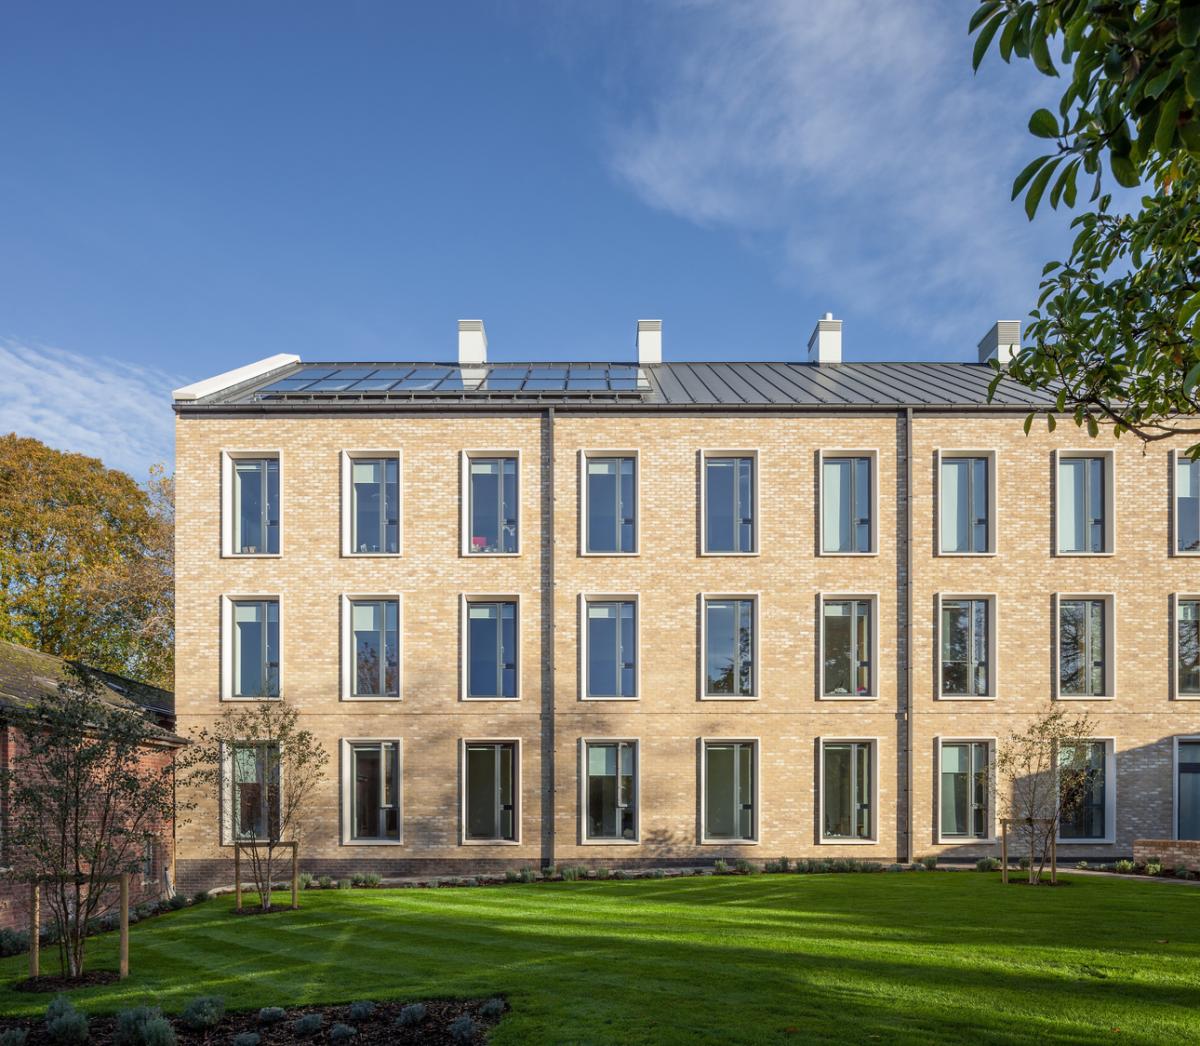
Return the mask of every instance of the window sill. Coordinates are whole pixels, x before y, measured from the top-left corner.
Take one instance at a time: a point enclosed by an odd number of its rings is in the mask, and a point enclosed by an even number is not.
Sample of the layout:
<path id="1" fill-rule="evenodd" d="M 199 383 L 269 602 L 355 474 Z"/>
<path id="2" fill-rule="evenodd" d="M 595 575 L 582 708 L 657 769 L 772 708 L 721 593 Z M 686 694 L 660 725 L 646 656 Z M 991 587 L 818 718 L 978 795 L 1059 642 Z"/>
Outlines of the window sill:
<path id="1" fill-rule="evenodd" d="M 1054 701 L 1071 702 L 1095 701 L 1108 702 L 1116 701 L 1116 694 L 1106 695 L 1071 695 L 1055 694 Z"/>
<path id="2" fill-rule="evenodd" d="M 865 839 L 857 838 L 820 837 L 819 841 L 819 845 L 840 845 L 863 846 L 879 845 L 879 840 L 876 838 Z"/>
<path id="3" fill-rule="evenodd" d="M 1061 550 L 1056 550 L 1054 555 L 1059 558 L 1067 558 L 1071 559 L 1086 558 L 1110 558 L 1116 555 L 1115 551 L 1089 552 L 1076 552 Z"/>
<path id="4" fill-rule="evenodd" d="M 343 839 L 341 845 L 347 847 L 403 847 L 403 839 L 398 840 L 376 839 L 355 839 L 351 840 Z"/>
<path id="5" fill-rule="evenodd" d="M 611 702 L 634 703 L 640 701 L 640 695 L 625 696 L 611 695 L 593 695 L 581 694 L 578 701 L 585 702 Z"/>
<path id="6" fill-rule="evenodd" d="M 464 551 L 460 553 L 460 558 L 471 560 L 506 559 L 512 559 L 519 558 L 522 554 L 520 550 L 513 552 L 476 552 Z"/>
<path id="7" fill-rule="evenodd" d="M 1200 558 L 1200 550 L 1182 550 L 1174 549 L 1171 553 L 1171 557 L 1184 558 Z"/>
<path id="8" fill-rule="evenodd" d="M 491 846 L 516 847 L 521 845 L 521 840 L 491 839 L 463 839 L 459 844 L 463 846 Z"/>
<path id="9" fill-rule="evenodd" d="M 521 699 L 520 693 L 513 697 L 479 696 L 463 695 L 460 700 L 464 703 L 518 703 Z"/>
<path id="10" fill-rule="evenodd" d="M 822 558 L 865 558 L 878 557 L 880 554 L 878 550 L 863 552 L 843 552 L 822 550 L 818 552 L 818 556 Z"/>
<path id="11" fill-rule="evenodd" d="M 240 560 L 269 559 L 277 559 L 282 558 L 282 552 L 272 553 L 243 553 L 223 552 L 221 558 L 225 559 Z"/>
<path id="12" fill-rule="evenodd" d="M 579 845 L 584 846 L 607 846 L 630 847 L 640 846 L 641 842 L 640 838 L 631 840 L 623 839 L 611 839 L 603 838 L 599 839 L 581 838 Z"/>
<path id="13" fill-rule="evenodd" d="M 1000 844 L 1000 838 L 993 836 L 986 837 L 954 836 L 947 837 L 939 835 L 936 841 L 936 845 L 955 846 L 993 846 Z"/>
<path id="14" fill-rule="evenodd" d="M 750 558 L 759 557 L 761 554 L 759 550 L 747 552 L 729 551 L 715 551 L 706 549 L 700 552 L 700 556 L 704 558 Z"/>
<path id="15" fill-rule="evenodd" d="M 759 845 L 759 839 L 734 839 L 730 838 L 722 839 L 715 839 L 701 838 L 698 845 L 705 846 L 755 846 Z"/>
<path id="16" fill-rule="evenodd" d="M 348 552 L 342 551 L 342 558 L 351 559 L 376 559 L 383 558 L 388 559 L 401 558 L 403 555 L 402 551 L 394 552 Z"/>
<path id="17" fill-rule="evenodd" d="M 743 695 L 715 695 L 701 694 L 698 700 L 706 702 L 752 702 L 760 700 L 761 694 Z"/>
<path id="18" fill-rule="evenodd" d="M 939 558 L 994 558 L 999 554 L 995 551 L 975 552 L 957 552 L 940 550 L 935 554 Z"/>
<path id="19" fill-rule="evenodd" d="M 639 551 L 627 552 L 602 552 L 582 551 L 578 554 L 584 558 L 635 558 L 641 555 Z"/>
<path id="20" fill-rule="evenodd" d="M 1200 701 L 1200 693 L 1180 693 L 1176 692 L 1173 697 L 1173 700 L 1177 701 L 1192 702 Z"/>
<path id="21" fill-rule="evenodd" d="M 935 700 L 949 702 L 993 702 L 997 700 L 997 696 L 993 694 L 985 695 L 967 695 L 939 694 Z"/>
<path id="22" fill-rule="evenodd" d="M 283 694 L 267 696 L 255 696 L 223 695 L 219 698 L 221 702 L 238 703 L 269 702 L 277 702 L 283 700 Z"/>
<path id="23" fill-rule="evenodd" d="M 403 701 L 402 695 L 358 695 L 342 694 L 341 701 L 349 703 L 385 703 L 389 702 L 396 703 Z"/>
<path id="24" fill-rule="evenodd" d="M 818 700 L 825 702 L 870 702 L 879 700 L 879 694 L 859 695 L 835 695 L 823 694 L 819 696 Z"/>

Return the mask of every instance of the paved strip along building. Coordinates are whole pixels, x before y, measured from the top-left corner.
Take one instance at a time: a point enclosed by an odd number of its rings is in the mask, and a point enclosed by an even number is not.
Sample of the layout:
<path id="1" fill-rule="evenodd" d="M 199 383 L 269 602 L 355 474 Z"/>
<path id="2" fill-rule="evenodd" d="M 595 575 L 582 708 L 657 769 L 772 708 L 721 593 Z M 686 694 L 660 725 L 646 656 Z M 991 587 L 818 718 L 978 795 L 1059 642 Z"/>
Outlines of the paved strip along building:
<path id="1" fill-rule="evenodd" d="M 1184 442 L 1091 439 L 1071 424 L 1021 431 L 1035 394 L 1005 383 L 989 404 L 987 359 L 1017 349 L 1019 324 L 1000 321 L 982 341 L 978 363 L 843 363 L 840 322 L 826 316 L 814 329 L 806 361 L 663 363 L 659 322 L 638 323 L 636 363 L 488 363 L 483 323 L 462 320 L 455 363 L 308 363 L 277 356 L 175 392 L 178 485 L 177 714 L 181 734 L 203 727 L 231 703 L 282 699 L 294 705 L 331 753 L 330 771 L 302 828 L 303 867 L 318 873 L 438 874 L 566 863 L 636 866 L 789 855 L 905 860 L 930 853 L 969 858 L 997 851 L 997 802 L 983 782 L 1000 738 L 1056 701 L 1086 708 L 1098 726 L 1070 755 L 1094 770 L 1090 799 L 1063 827 L 1060 853 L 1099 861 L 1130 852 L 1135 837 L 1200 838 L 1200 467 L 1184 458 Z M 223 799 L 206 798 L 178 835 L 178 876 L 188 886 L 224 879 L 233 835 L 263 832 L 271 786 L 253 749 L 232 751 Z"/>

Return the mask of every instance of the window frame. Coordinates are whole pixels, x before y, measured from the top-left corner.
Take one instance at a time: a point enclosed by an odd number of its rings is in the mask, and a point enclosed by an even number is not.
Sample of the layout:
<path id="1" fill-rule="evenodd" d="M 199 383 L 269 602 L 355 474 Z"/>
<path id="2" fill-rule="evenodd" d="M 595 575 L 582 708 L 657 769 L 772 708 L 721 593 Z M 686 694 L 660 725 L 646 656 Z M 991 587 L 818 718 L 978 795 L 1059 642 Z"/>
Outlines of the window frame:
<path id="1" fill-rule="evenodd" d="M 877 701 L 880 697 L 880 621 L 879 594 L 874 592 L 844 593 L 817 592 L 817 617 L 816 626 L 818 649 L 817 653 L 816 690 L 817 701 L 825 702 L 854 702 Z M 864 695 L 852 694 L 825 694 L 825 607 L 827 603 L 850 602 L 865 602 L 870 605 L 871 619 L 870 653 L 871 665 L 871 683 L 870 692 Z"/>
<path id="2" fill-rule="evenodd" d="M 460 556 L 466 559 L 517 558 L 522 555 L 523 506 L 522 461 L 521 451 L 516 449 L 497 450 L 465 449 L 461 453 L 461 481 Z M 470 548 L 471 534 L 471 502 L 470 465 L 474 459 L 515 459 L 515 480 L 516 546 L 515 551 L 475 552 Z"/>
<path id="3" fill-rule="evenodd" d="M 993 845 L 998 841 L 997 826 L 997 784 L 995 766 L 997 750 L 997 738 L 984 736 L 966 737 L 937 735 L 935 739 L 934 768 L 934 786 L 935 790 L 934 819 L 937 845 Z M 942 831 L 942 750 L 945 745 L 986 744 L 988 748 L 988 775 L 986 789 L 987 810 L 986 815 L 987 835 L 983 837 L 948 835 Z"/>
<path id="4" fill-rule="evenodd" d="M 935 472 L 934 479 L 936 496 L 934 502 L 935 556 L 951 558 L 978 558 L 995 557 L 998 553 L 999 526 L 998 521 L 999 506 L 998 489 L 998 452 L 994 449 L 987 450 L 979 449 L 972 450 L 944 449 L 935 449 Z M 942 518 L 942 502 L 943 488 L 942 465 L 948 459 L 963 459 L 986 459 L 988 471 L 988 517 L 987 521 L 988 549 L 982 552 L 974 551 L 958 552 L 944 550 L 943 545 Z"/>
<path id="5" fill-rule="evenodd" d="M 405 680 L 404 665 L 405 648 L 404 637 L 404 598 L 402 593 L 393 592 L 381 594 L 357 593 L 343 593 L 340 598 L 341 637 L 340 650 L 340 701 L 394 702 L 403 700 Z M 353 618 L 353 603 L 373 601 L 395 601 L 397 605 L 397 641 L 398 649 L 397 682 L 398 689 L 396 695 L 359 695 L 354 693 L 354 680 L 356 675 Z"/>
<path id="6" fill-rule="evenodd" d="M 642 695 L 641 680 L 642 656 L 640 594 L 632 592 L 619 594 L 581 593 L 579 597 L 579 640 L 577 645 L 579 653 L 579 675 L 578 680 L 580 701 L 619 702 L 635 702 L 640 700 Z M 605 603 L 610 602 L 632 602 L 634 609 L 634 692 L 632 696 L 616 695 L 591 695 L 588 688 L 589 649 L 588 630 L 588 608 L 591 603 Z"/>
<path id="7" fill-rule="evenodd" d="M 238 838 L 235 829 L 236 805 L 234 801 L 234 772 L 233 757 L 235 749 L 242 748 L 273 746 L 278 749 L 277 742 L 243 740 L 220 743 L 221 787 L 218 809 L 220 845 L 232 847 L 247 841 Z M 282 760 L 277 766 L 279 814 L 281 832 L 284 818 L 283 803 L 284 797 Z"/>
<path id="8" fill-rule="evenodd" d="M 341 556 L 345 558 L 365 559 L 376 558 L 398 558 L 404 555 L 405 503 L 403 450 L 398 448 L 385 449 L 344 449 L 340 450 L 341 514 Z M 356 460 L 395 460 L 397 464 L 397 551 L 356 552 L 353 547 L 354 529 L 352 468 Z"/>
<path id="9" fill-rule="evenodd" d="M 1056 831 L 1056 843 L 1074 846 L 1087 845 L 1099 846 L 1106 845 L 1110 846 L 1116 844 L 1116 805 L 1117 799 L 1116 738 L 1111 736 L 1097 736 L 1077 739 L 1071 743 L 1103 743 L 1105 748 L 1105 834 L 1103 838 L 1094 839 L 1063 836 L 1062 831 L 1062 822 L 1060 818 Z M 1055 771 L 1057 789 L 1058 767 L 1056 762 Z"/>
<path id="10" fill-rule="evenodd" d="M 704 557 L 753 557 L 761 555 L 761 452 L 757 449 L 726 450 L 701 448 L 698 453 L 700 502 L 699 509 L 699 556 Z M 752 505 L 752 549 L 748 551 L 730 551 L 712 550 L 708 548 L 707 510 L 708 506 L 707 477 L 707 464 L 710 459 L 732 459 L 751 459 Z"/>
<path id="11" fill-rule="evenodd" d="M 522 743 L 519 737 L 477 737 L 461 737 L 459 744 L 459 846 L 496 846 L 509 847 L 520 846 L 522 842 L 522 825 L 523 805 Z M 467 748 L 473 745 L 511 745 L 513 749 L 513 817 L 514 839 L 474 839 L 467 836 L 468 813 L 467 808 L 468 791 L 467 784 Z"/>
<path id="12" fill-rule="evenodd" d="M 879 844 L 880 811 L 879 807 L 880 781 L 879 763 L 881 738 L 869 736 L 820 736 L 816 737 L 818 755 L 817 764 L 817 799 L 816 806 L 818 845 L 837 845 L 866 846 Z M 871 752 L 870 764 L 872 779 L 871 800 L 871 831 L 868 839 L 825 835 L 824 803 L 825 799 L 825 749 L 827 744 L 869 744 Z"/>
<path id="13" fill-rule="evenodd" d="M 340 739 L 339 750 L 340 756 L 339 783 L 341 794 L 340 810 L 341 820 L 340 846 L 404 846 L 404 780 L 405 762 L 402 739 L 398 737 L 344 737 Z M 397 839 L 357 839 L 353 837 L 354 803 L 354 783 L 352 779 L 354 745 L 375 745 L 392 744 L 396 745 L 397 771 L 397 796 L 396 800 L 399 835 Z"/>
<path id="14" fill-rule="evenodd" d="M 998 695 L 999 665 L 1000 646 L 999 642 L 998 593 L 946 593 L 938 592 L 936 596 L 934 631 L 934 651 L 935 667 L 934 694 L 935 700 L 951 702 L 972 701 L 995 701 Z M 983 695 L 962 695 L 944 694 L 942 686 L 943 658 L 943 603 L 963 600 L 985 601 L 988 605 L 988 692 Z"/>
<path id="15" fill-rule="evenodd" d="M 523 696 L 524 648 L 524 629 L 522 623 L 522 599 L 520 594 L 511 592 L 502 594 L 474 593 L 460 595 L 460 702 L 492 702 L 513 703 L 521 700 Z M 495 696 L 470 696 L 469 691 L 469 608 L 474 603 L 499 603 L 510 602 L 515 603 L 514 620 L 515 642 L 515 693 L 513 697 Z"/>
<path id="16" fill-rule="evenodd" d="M 762 617 L 761 593 L 757 592 L 703 592 L 698 595 L 700 620 L 700 643 L 698 655 L 698 699 L 702 701 L 735 702 L 760 700 L 763 694 L 761 649 Z M 707 613 L 709 601 L 720 601 L 725 600 L 749 600 L 752 604 L 752 647 L 751 654 L 752 676 L 752 689 L 750 694 L 712 695 L 707 693 L 707 642 L 708 636 Z"/>
<path id="17" fill-rule="evenodd" d="M 735 847 L 740 846 L 756 846 L 761 843 L 762 823 L 761 798 L 761 739 L 756 736 L 731 737 L 701 736 L 697 740 L 699 790 L 697 835 L 698 845 Z M 706 757 L 708 746 L 715 744 L 729 744 L 750 745 L 752 750 L 753 805 L 752 812 L 752 838 L 709 838 L 706 831 L 707 769 Z"/>
<path id="18" fill-rule="evenodd" d="M 1190 602 L 1200 602 L 1200 594 L 1185 592 L 1177 592 L 1170 595 L 1169 600 L 1170 623 L 1169 628 L 1169 645 L 1171 694 L 1172 700 L 1185 701 L 1200 701 L 1200 693 L 1186 693 L 1181 690 L 1179 652 L 1179 622 L 1180 604 Z"/>
<path id="19" fill-rule="evenodd" d="M 1052 696 L 1054 701 L 1114 701 L 1117 696 L 1117 681 L 1116 596 L 1113 592 L 1069 593 L 1058 593 L 1052 595 L 1052 614 L 1053 642 L 1051 651 L 1053 668 L 1052 683 Z M 1072 601 L 1102 601 L 1105 605 L 1105 693 L 1101 695 L 1082 695 L 1064 694 L 1061 689 L 1061 621 L 1062 603 Z"/>
<path id="20" fill-rule="evenodd" d="M 642 548 L 641 535 L 642 505 L 640 452 L 636 449 L 583 449 L 579 455 L 579 556 L 584 557 L 622 557 L 627 558 L 640 556 Z M 590 459 L 633 458 L 634 490 L 633 551 L 589 551 L 588 546 L 588 521 L 587 466 Z"/>
<path id="21" fill-rule="evenodd" d="M 1052 477 L 1054 507 L 1052 515 L 1052 547 L 1054 556 L 1068 558 L 1093 557 L 1110 557 L 1116 555 L 1116 482 L 1115 453 L 1112 449 L 1100 450 L 1094 448 L 1080 449 L 1053 450 Z M 1064 459 L 1102 459 L 1105 485 L 1104 508 L 1105 513 L 1104 528 L 1104 547 L 1101 552 L 1063 550 L 1060 545 L 1060 521 L 1063 500 L 1061 491 L 1060 464 Z"/>
<path id="22" fill-rule="evenodd" d="M 1180 759 L 1179 749 L 1181 743 L 1200 743 L 1200 734 L 1178 734 L 1172 736 L 1172 825 L 1170 838 L 1175 841 L 1180 839 L 1179 831 L 1180 799 L 1179 795 Z"/>
<path id="23" fill-rule="evenodd" d="M 225 702 L 239 702 L 278 701 L 285 697 L 285 634 L 284 601 L 280 593 L 233 593 L 220 596 L 220 701 Z M 243 696 L 234 693 L 234 657 L 236 646 L 234 636 L 234 607 L 238 602 L 276 602 L 278 621 L 278 694 L 268 696 Z"/>
<path id="24" fill-rule="evenodd" d="M 1200 557 L 1200 548 L 1192 550 L 1179 550 L 1179 507 L 1178 484 L 1178 464 L 1183 456 L 1179 450 L 1172 448 L 1169 452 L 1169 467 L 1168 490 L 1170 501 L 1170 555 L 1182 558 L 1191 558 Z"/>
<path id="25" fill-rule="evenodd" d="M 578 751 L 579 765 L 579 795 L 578 844 L 585 846 L 641 846 L 642 809 L 641 766 L 641 738 L 628 736 L 584 736 L 579 739 Z M 610 838 L 593 838 L 588 835 L 588 814 L 587 810 L 588 788 L 588 750 L 590 745 L 612 745 L 627 744 L 633 746 L 634 758 L 634 839 Z"/>
<path id="26" fill-rule="evenodd" d="M 235 448 L 228 448 L 220 451 L 220 558 L 239 559 L 277 559 L 282 557 L 284 551 L 285 529 L 285 472 L 283 451 L 278 448 L 258 450 Z M 234 547 L 236 494 L 236 465 L 237 461 L 266 460 L 272 459 L 278 461 L 279 477 L 279 552 L 245 553 L 237 552 Z"/>
<path id="27" fill-rule="evenodd" d="M 817 533 L 817 555 L 821 557 L 864 557 L 879 556 L 879 506 L 880 502 L 879 449 L 820 449 L 817 453 L 817 476 L 818 488 L 816 529 Z M 828 459 L 867 458 L 870 462 L 870 517 L 869 521 L 870 547 L 868 551 L 830 551 L 825 549 L 824 516 L 825 492 L 824 477 L 824 465 Z"/>

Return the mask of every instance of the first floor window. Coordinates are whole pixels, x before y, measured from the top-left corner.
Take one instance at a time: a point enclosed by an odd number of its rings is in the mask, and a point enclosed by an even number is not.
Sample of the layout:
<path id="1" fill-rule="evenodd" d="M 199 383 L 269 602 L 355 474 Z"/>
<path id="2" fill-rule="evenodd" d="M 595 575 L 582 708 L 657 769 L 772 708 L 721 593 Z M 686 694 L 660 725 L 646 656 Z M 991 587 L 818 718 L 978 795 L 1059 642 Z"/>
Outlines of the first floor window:
<path id="1" fill-rule="evenodd" d="M 636 464 L 633 456 L 617 457 L 589 457 L 586 461 L 586 527 L 585 550 L 590 553 L 632 553 L 636 551 Z"/>
<path id="2" fill-rule="evenodd" d="M 515 841 L 516 837 L 516 756 L 514 743 L 481 743 L 467 743 L 465 754 L 465 837 L 471 840 Z"/>
<path id="3" fill-rule="evenodd" d="M 1200 840 L 1200 739 L 1191 738 L 1178 741 L 1177 823 L 1177 838 L 1184 840 Z"/>
<path id="4" fill-rule="evenodd" d="M 1186 600 L 1178 603 L 1177 618 L 1177 681 L 1178 693 L 1184 695 L 1200 695 L 1200 601 Z"/>
<path id="5" fill-rule="evenodd" d="M 233 697 L 274 697 L 279 695 L 279 605 L 277 600 L 233 601 Z"/>
<path id="6" fill-rule="evenodd" d="M 588 840 L 635 840 L 637 836 L 637 818 L 636 771 L 637 745 L 633 742 L 588 742 L 585 747 L 586 783 L 586 830 Z"/>
<path id="7" fill-rule="evenodd" d="M 1177 453 L 1175 484 L 1176 510 L 1175 517 L 1177 550 L 1181 552 L 1200 552 L 1200 460 L 1193 460 Z"/>
<path id="8" fill-rule="evenodd" d="M 234 517 L 233 554 L 277 554 L 279 550 L 279 462 L 277 458 L 238 459 L 233 462 L 234 476 Z"/>
<path id="9" fill-rule="evenodd" d="M 942 457 L 939 484 L 941 551 L 949 553 L 985 553 L 989 551 L 989 459 L 985 457 Z"/>
<path id="10" fill-rule="evenodd" d="M 872 492 L 871 457 L 827 457 L 822 459 L 821 493 L 822 551 L 826 553 L 868 553 L 872 551 Z"/>
<path id="11" fill-rule="evenodd" d="M 704 746 L 704 835 L 707 840 L 754 840 L 756 833 L 756 771 L 755 744 L 751 742 L 706 742 Z"/>
<path id="12" fill-rule="evenodd" d="M 492 553 L 513 553 L 517 552 L 518 528 L 517 495 L 517 459 L 512 457 L 471 457 L 469 461 L 468 515 L 469 523 L 469 552 L 473 554 Z"/>
<path id="13" fill-rule="evenodd" d="M 278 746 L 271 744 L 234 744 L 230 752 L 231 772 L 231 784 L 230 809 L 232 817 L 232 829 L 235 841 L 263 841 L 277 839 L 280 831 L 280 768 Z"/>
<path id="14" fill-rule="evenodd" d="M 350 745 L 352 793 L 351 839 L 356 840 L 375 840 L 398 841 L 400 836 L 399 779 L 400 775 L 399 746 L 395 741 L 355 742 Z"/>
<path id="15" fill-rule="evenodd" d="M 985 599 L 951 599 L 941 601 L 941 694 L 948 696 L 988 696 L 989 689 L 989 601 Z"/>
<path id="16" fill-rule="evenodd" d="M 512 601 L 470 602 L 467 606 L 467 698 L 515 698 L 517 694 L 517 636 L 516 603 Z"/>
<path id="17" fill-rule="evenodd" d="M 745 697 L 755 694 L 755 601 L 750 598 L 706 599 L 704 604 L 705 624 L 705 696 L 722 696 Z"/>
<path id="18" fill-rule="evenodd" d="M 1106 656 L 1106 607 L 1103 599 L 1067 599 L 1061 601 L 1059 616 L 1059 693 L 1068 696 L 1106 696 L 1107 661 Z"/>
<path id="19" fill-rule="evenodd" d="M 872 807 L 873 785 L 873 746 L 871 742 L 824 742 L 823 747 L 822 816 L 824 837 L 828 839 L 871 839 L 873 832 L 873 812 Z"/>
<path id="20" fill-rule="evenodd" d="M 590 601 L 586 603 L 587 697 L 636 697 L 636 606 L 633 600 L 617 601 Z"/>
<path id="21" fill-rule="evenodd" d="M 353 696 L 399 696 L 399 600 L 377 600 L 352 600 L 350 609 L 352 620 L 354 654 Z"/>
<path id="22" fill-rule="evenodd" d="M 705 500 L 704 543 L 706 552 L 749 553 L 755 552 L 754 487 L 754 459 L 750 457 L 705 457 L 704 464 Z"/>
<path id="23" fill-rule="evenodd" d="M 941 820 L 941 835 L 946 838 L 987 838 L 991 832 L 987 798 L 989 789 L 989 744 L 985 742 L 944 742 L 941 747 L 940 790 Z"/>
<path id="24" fill-rule="evenodd" d="M 351 552 L 359 554 L 397 553 L 399 549 L 399 501 L 398 460 L 394 457 L 374 459 L 355 459 L 351 461 Z"/>
<path id="25" fill-rule="evenodd" d="M 1059 750 L 1059 785 L 1062 810 L 1059 834 L 1062 839 L 1104 839 L 1107 829 L 1107 773 L 1106 766 L 1107 744 L 1099 741 L 1081 741 L 1062 745 Z"/>
<path id="26" fill-rule="evenodd" d="M 872 645 L 872 601 L 863 599 L 824 601 L 823 606 L 823 680 L 822 693 L 826 696 L 870 696 L 873 692 Z"/>
<path id="27" fill-rule="evenodd" d="M 1102 553 L 1108 551 L 1108 542 L 1106 512 L 1106 459 L 1102 457 L 1064 457 L 1059 459 L 1058 480 L 1058 546 L 1060 552 L 1075 553 Z"/>

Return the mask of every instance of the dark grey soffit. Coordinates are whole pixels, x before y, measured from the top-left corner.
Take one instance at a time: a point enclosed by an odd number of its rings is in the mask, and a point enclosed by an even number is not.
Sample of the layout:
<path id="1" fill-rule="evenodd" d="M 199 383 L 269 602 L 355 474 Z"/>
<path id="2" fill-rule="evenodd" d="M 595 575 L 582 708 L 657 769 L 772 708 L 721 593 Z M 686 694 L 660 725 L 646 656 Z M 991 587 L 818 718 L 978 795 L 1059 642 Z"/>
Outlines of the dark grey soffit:
<path id="1" fill-rule="evenodd" d="M 1052 405 L 1053 397 L 1004 380 L 989 405 L 987 391 L 995 371 L 985 364 L 933 362 L 812 364 L 789 362 L 676 362 L 651 365 L 543 362 L 486 364 L 475 368 L 445 363 L 296 363 L 195 401 L 175 403 L 176 412 L 293 413 L 478 409 L 494 412 L 554 407 L 583 409 L 748 410 L 896 409 L 901 408 L 1021 410 Z M 636 371 L 636 380 L 576 380 L 571 376 L 607 367 Z M 550 369 L 565 372 L 560 387 L 546 388 L 551 382 L 529 376 Z M 383 379 L 371 375 L 403 373 L 407 367 L 415 374 L 440 373 L 445 377 Z M 337 381 L 337 373 L 363 372 L 362 376 Z"/>

